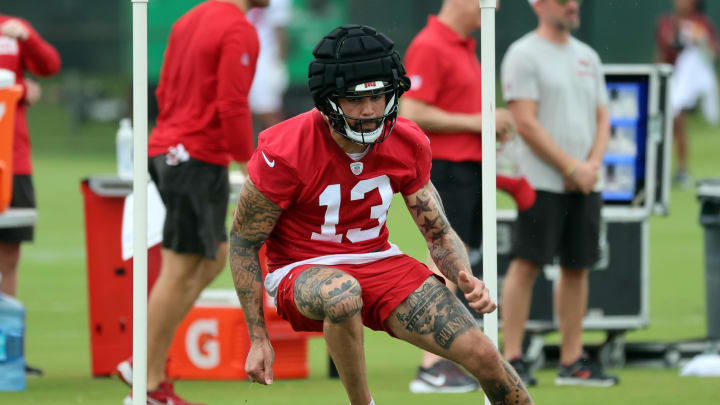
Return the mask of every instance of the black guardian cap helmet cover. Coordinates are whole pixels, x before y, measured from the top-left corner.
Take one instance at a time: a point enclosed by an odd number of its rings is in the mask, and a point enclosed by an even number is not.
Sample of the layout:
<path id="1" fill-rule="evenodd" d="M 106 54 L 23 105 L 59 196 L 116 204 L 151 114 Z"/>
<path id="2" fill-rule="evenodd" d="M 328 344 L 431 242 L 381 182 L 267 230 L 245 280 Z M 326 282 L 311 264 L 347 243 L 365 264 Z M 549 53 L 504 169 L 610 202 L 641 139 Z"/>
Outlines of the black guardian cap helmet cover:
<path id="1" fill-rule="evenodd" d="M 362 144 L 371 144 L 381 142 L 391 133 L 397 119 L 398 99 L 411 86 L 399 54 L 394 49 L 394 43 L 388 37 L 369 26 L 357 25 L 345 25 L 335 29 L 325 36 L 316 46 L 313 51 L 314 60 L 309 65 L 309 86 L 315 106 L 329 119 L 330 124 L 334 130 L 351 141 Z M 339 97 L 349 98 L 373 96 L 385 95 L 386 107 L 382 117 L 365 118 L 353 117 L 344 114 L 337 101 Z M 379 121 L 379 126 L 373 131 L 365 132 L 362 125 L 356 126 L 360 131 L 352 129 L 348 124 L 347 119 L 358 121 Z"/>

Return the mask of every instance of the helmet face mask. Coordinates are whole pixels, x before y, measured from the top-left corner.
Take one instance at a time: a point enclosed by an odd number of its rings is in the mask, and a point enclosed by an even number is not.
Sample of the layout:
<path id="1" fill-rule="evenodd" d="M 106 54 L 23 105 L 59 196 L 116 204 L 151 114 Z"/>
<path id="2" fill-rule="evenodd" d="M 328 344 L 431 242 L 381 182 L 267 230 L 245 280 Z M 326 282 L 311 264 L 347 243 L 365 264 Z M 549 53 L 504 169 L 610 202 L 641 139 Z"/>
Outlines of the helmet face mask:
<path id="1" fill-rule="evenodd" d="M 335 131 L 352 141 L 361 144 L 369 144 L 382 142 L 391 132 L 395 124 L 398 107 L 397 91 L 391 83 L 379 80 L 362 83 L 340 90 L 336 91 L 326 98 L 327 105 L 323 112 L 327 116 L 332 127 Z M 345 99 L 350 101 L 365 98 L 377 99 L 382 97 L 384 104 L 382 115 L 364 118 L 350 115 L 342 109 L 340 99 Z M 365 129 L 367 122 L 376 124 L 374 129 L 369 130 Z"/>
<path id="2" fill-rule="evenodd" d="M 394 44 L 389 38 L 370 27 L 358 25 L 348 25 L 337 28 L 323 38 L 314 49 L 313 54 L 315 58 L 309 65 L 309 85 L 315 105 L 328 119 L 333 130 L 353 142 L 361 144 L 371 144 L 381 142 L 389 136 L 397 120 L 398 100 L 402 93 L 409 88 L 410 83 L 398 53 L 393 50 Z M 350 100 L 367 97 L 377 98 L 384 95 L 385 104 L 382 114 L 375 117 L 357 117 L 343 110 L 340 99 Z M 369 121 L 374 123 L 373 129 L 367 129 Z"/>

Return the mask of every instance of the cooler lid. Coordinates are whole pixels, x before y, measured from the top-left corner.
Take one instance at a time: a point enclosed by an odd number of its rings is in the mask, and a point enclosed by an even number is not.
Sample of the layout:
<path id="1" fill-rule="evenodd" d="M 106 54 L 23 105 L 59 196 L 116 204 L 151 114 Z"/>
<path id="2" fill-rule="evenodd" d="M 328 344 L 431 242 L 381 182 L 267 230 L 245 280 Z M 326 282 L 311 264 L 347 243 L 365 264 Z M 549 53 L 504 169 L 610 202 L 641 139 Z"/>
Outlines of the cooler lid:
<path id="1" fill-rule="evenodd" d="M 93 192 L 101 196 L 118 197 L 124 197 L 131 193 L 133 188 L 133 181 L 122 179 L 115 175 L 101 175 L 99 176 L 93 176 L 88 178 L 88 185 Z"/>
<path id="2" fill-rule="evenodd" d="M 696 181 L 697 189 L 697 196 L 700 198 L 708 197 L 713 198 L 720 198 L 720 178 L 712 178 L 708 179 L 704 179 Z"/>

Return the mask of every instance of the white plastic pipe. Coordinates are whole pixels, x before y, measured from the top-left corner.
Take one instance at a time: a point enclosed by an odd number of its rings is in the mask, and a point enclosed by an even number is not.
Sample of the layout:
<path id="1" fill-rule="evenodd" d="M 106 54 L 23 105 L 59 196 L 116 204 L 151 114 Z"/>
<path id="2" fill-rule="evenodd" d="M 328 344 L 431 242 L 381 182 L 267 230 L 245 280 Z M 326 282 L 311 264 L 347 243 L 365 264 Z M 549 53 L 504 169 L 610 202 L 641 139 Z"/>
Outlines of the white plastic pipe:
<path id="1" fill-rule="evenodd" d="M 481 10 L 481 26 L 482 114 L 482 211 L 483 222 L 482 235 L 483 280 L 490 291 L 492 299 L 496 302 L 498 298 L 497 281 L 496 184 L 496 130 L 495 113 L 496 109 L 495 72 L 495 12 L 498 0 L 479 0 L 479 6 Z M 498 310 L 484 316 L 484 332 L 497 347 L 498 343 Z M 486 395 L 485 400 L 485 405 L 492 405 Z"/>
<path id="2" fill-rule="evenodd" d="M 133 350 L 132 401 L 133 405 L 146 405 L 147 361 L 147 216 L 147 186 L 148 182 L 147 135 L 148 116 L 147 99 L 147 0 L 131 0 L 133 13 L 133 152 L 134 172 L 133 185 L 134 201 L 133 254 Z"/>

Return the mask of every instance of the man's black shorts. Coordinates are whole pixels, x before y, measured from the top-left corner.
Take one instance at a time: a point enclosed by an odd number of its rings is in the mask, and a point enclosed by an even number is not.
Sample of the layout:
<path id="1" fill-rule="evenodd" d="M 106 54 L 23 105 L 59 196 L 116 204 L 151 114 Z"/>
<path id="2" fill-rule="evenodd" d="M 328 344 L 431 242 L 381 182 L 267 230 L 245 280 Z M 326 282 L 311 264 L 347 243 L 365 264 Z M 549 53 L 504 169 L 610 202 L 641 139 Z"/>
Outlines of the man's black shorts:
<path id="1" fill-rule="evenodd" d="M 179 253 L 198 254 L 211 259 L 215 258 L 219 244 L 227 241 L 226 219 L 228 214 L 229 192 L 228 168 L 192 159 L 172 166 L 167 164 L 165 154 L 151 158 L 149 165 L 150 176 L 157 186 L 166 208 L 166 217 L 163 232 L 163 247 Z"/>
<path id="2" fill-rule="evenodd" d="M 482 240 L 482 199 L 481 166 L 480 162 L 455 162 L 440 160 L 432 160 L 431 180 L 441 197 L 446 214 L 451 225 L 463 242 L 474 248 L 480 247 Z"/>
<path id="3" fill-rule="evenodd" d="M 36 202 L 33 184 L 31 175 L 13 175 L 13 191 L 11 201 L 9 207 L 14 208 L 36 208 Z M 11 228 L 0 228 L 0 242 L 17 243 L 30 241 L 34 241 L 34 226 L 30 226 Z"/>
<path id="4" fill-rule="evenodd" d="M 602 203 L 601 194 L 596 192 L 586 195 L 579 193 L 556 193 L 537 190 L 537 201 L 530 209 L 519 212 L 513 235 L 513 256 L 527 260 L 537 265 L 543 265 L 553 263 L 555 256 L 559 257 L 561 266 L 573 269 L 587 268 L 596 263 L 599 257 L 600 216 Z"/>

